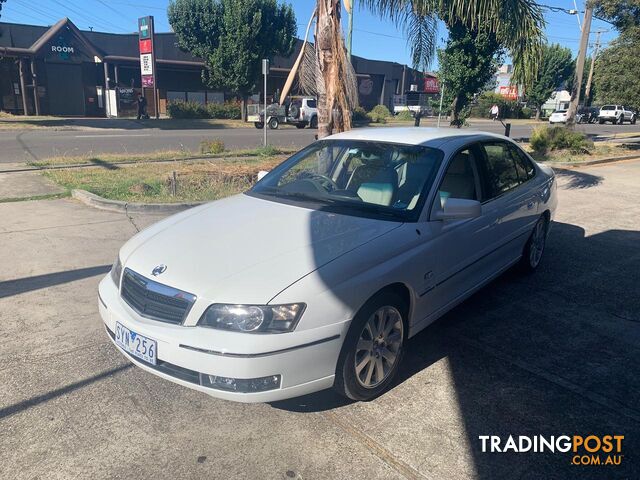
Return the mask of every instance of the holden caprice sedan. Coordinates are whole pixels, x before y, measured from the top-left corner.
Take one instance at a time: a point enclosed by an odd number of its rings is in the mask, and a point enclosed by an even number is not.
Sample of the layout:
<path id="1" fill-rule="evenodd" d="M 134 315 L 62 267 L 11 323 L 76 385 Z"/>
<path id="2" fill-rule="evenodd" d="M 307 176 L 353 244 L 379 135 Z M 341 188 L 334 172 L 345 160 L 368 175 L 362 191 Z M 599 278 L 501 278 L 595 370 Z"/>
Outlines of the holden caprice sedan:
<path id="1" fill-rule="evenodd" d="M 99 309 L 108 334 L 119 350 L 138 366 L 165 379 L 225 399 L 244 402 L 268 402 L 301 395 L 332 387 L 353 400 L 368 400 L 382 393 L 394 380 L 408 339 L 516 263 L 526 272 L 538 268 L 556 206 L 556 183 L 551 169 L 536 164 L 519 146 L 506 137 L 465 130 L 414 128 L 374 128 L 337 134 L 311 144 L 262 177 L 253 188 L 242 194 L 196 207 L 168 218 L 137 234 L 122 247 L 111 271 L 99 284 Z"/>

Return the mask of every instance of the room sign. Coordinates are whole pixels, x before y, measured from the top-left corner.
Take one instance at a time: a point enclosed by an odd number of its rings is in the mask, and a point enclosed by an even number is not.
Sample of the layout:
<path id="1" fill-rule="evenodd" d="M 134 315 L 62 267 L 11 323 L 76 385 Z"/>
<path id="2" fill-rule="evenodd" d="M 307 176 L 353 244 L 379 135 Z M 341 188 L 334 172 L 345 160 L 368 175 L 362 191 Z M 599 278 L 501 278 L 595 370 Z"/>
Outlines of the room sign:
<path id="1" fill-rule="evenodd" d="M 156 83 L 155 80 L 155 61 L 154 34 L 154 21 L 153 16 L 146 16 L 138 19 L 139 45 L 141 74 L 143 87 L 154 87 Z"/>

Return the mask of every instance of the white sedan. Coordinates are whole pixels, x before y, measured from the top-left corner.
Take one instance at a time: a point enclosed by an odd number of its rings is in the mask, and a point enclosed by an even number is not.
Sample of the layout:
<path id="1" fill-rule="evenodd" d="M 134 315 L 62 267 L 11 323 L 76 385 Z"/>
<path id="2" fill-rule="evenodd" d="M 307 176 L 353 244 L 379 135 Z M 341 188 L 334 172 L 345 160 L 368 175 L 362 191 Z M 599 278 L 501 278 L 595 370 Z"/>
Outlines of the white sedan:
<path id="1" fill-rule="evenodd" d="M 567 121 L 567 110 L 556 110 L 551 114 L 549 118 L 549 122 L 550 124 L 561 123 L 566 123 Z"/>
<path id="2" fill-rule="evenodd" d="M 139 233 L 122 247 L 112 270 L 99 284 L 99 309 L 108 334 L 119 350 L 138 366 L 161 377 L 220 398 L 244 402 L 276 401 L 332 387 L 353 400 L 370 400 L 392 385 L 408 339 L 516 263 L 526 271 L 534 270 L 540 261 L 556 206 L 556 183 L 551 169 L 536 164 L 517 144 L 503 136 L 465 130 L 414 128 L 374 128 L 340 133 L 311 144 L 271 171 L 246 193 L 199 206 L 168 218 Z"/>

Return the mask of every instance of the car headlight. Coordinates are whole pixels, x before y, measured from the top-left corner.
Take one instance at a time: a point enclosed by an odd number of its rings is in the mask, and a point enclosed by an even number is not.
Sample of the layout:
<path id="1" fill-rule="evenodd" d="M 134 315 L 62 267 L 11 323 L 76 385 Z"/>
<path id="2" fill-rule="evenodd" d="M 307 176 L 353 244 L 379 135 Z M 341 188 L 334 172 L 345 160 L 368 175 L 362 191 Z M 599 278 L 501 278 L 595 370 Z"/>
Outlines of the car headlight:
<path id="1" fill-rule="evenodd" d="M 122 272 L 122 266 L 119 255 L 118 255 L 116 260 L 112 267 L 111 271 L 110 272 L 111 277 L 117 288 L 118 286 L 119 289 L 120 283 L 120 279 Z"/>
<path id="2" fill-rule="evenodd" d="M 198 325 L 204 327 L 250 333 L 282 333 L 292 331 L 297 324 L 305 308 L 305 304 L 300 303 L 296 304 L 276 305 L 246 305 L 214 304 L 209 307 L 199 320 Z"/>

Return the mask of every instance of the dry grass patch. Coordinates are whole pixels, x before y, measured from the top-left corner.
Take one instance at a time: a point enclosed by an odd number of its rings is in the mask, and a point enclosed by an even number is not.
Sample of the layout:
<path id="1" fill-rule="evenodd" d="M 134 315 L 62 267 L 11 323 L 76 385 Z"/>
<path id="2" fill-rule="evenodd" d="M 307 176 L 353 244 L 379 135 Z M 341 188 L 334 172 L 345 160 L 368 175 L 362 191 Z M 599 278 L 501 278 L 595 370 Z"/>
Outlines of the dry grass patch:
<path id="1" fill-rule="evenodd" d="M 48 171 L 43 174 L 58 184 L 68 189 L 83 189 L 106 198 L 131 202 L 154 203 L 192 202 L 214 200 L 246 191 L 254 184 L 259 170 L 270 170 L 284 160 L 284 156 L 274 157 L 218 160 L 199 162 L 156 164 L 139 164 L 117 167 L 112 169 L 94 168 L 55 170 Z M 176 180 L 175 195 L 173 195 L 173 185 L 174 171 Z"/>

